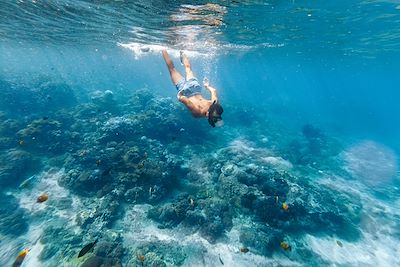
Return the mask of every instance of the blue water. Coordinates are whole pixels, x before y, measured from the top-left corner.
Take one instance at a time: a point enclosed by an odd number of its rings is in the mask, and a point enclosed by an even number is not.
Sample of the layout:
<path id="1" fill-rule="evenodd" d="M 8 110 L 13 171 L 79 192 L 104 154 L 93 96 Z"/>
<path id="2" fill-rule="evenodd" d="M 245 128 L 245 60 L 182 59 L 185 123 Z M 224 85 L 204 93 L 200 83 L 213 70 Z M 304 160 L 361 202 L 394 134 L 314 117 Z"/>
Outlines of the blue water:
<path id="1" fill-rule="evenodd" d="M 342 1 L 331 3 L 309 3 L 305 1 L 215 1 L 208 5 L 203 1 L 143 1 L 132 3 L 95 1 L 5 1 L 0 4 L 0 192 L 0 266 L 11 266 L 23 249 L 30 249 L 21 266 L 254 266 L 399 266 L 400 213 L 399 188 L 400 119 L 399 92 L 400 1 Z M 222 128 L 211 128 L 205 119 L 193 118 L 185 107 L 176 100 L 176 93 L 161 55 L 162 47 L 168 50 L 178 70 L 183 72 L 178 55 L 182 48 L 189 57 L 195 74 L 201 81 L 205 76 L 218 91 L 225 123 Z M 76 257 L 83 246 L 99 239 L 92 251 L 81 257 Z M 36 199 L 43 194 L 49 195 L 47 201 L 40 203 Z"/>

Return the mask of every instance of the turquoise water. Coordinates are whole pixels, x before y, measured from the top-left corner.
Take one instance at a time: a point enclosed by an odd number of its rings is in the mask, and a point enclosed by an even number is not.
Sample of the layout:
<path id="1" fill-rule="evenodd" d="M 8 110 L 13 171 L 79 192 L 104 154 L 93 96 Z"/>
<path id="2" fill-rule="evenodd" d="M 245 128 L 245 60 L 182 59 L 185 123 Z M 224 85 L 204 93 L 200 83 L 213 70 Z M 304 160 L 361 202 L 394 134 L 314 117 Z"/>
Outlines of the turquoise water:
<path id="1" fill-rule="evenodd" d="M 304 1 L 200 1 L 94 1 L 3 1 L 0 5 L 0 127 L 0 266 L 11 266 L 23 249 L 30 249 L 20 266 L 395 266 L 399 265 L 400 213 L 399 191 L 400 115 L 398 84 L 400 41 L 400 1 L 341 1 L 333 3 L 311 3 Z M 212 86 L 216 87 L 223 107 L 224 127 L 212 129 L 204 118 L 195 119 L 178 100 L 160 52 L 166 48 L 180 73 L 179 50 L 185 51 L 199 80 L 208 77 Z M 92 250 L 82 257 L 77 257 L 82 248 L 98 239 Z M 38 202 L 37 197 L 48 194 L 48 201 Z"/>

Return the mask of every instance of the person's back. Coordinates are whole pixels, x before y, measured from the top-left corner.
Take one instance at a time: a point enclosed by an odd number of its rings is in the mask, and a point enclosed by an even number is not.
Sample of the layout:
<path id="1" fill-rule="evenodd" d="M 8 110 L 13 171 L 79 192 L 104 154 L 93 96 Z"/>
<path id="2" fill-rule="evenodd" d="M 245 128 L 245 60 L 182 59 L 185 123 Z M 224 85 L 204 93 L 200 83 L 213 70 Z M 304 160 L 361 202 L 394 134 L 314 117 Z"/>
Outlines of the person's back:
<path id="1" fill-rule="evenodd" d="M 205 99 L 201 94 L 201 87 L 197 79 L 193 74 L 189 60 L 185 54 L 181 51 L 181 60 L 185 68 L 186 75 L 185 79 L 176 69 L 166 50 L 162 50 L 162 54 L 168 68 L 173 83 L 178 91 L 177 97 L 179 101 L 183 103 L 191 112 L 194 117 L 207 117 L 211 126 L 221 126 L 223 123 L 221 115 L 223 111 L 223 109 L 218 102 L 217 91 L 216 89 L 210 86 L 208 80 L 204 78 L 203 84 L 206 89 L 210 92 L 211 96 L 210 100 Z"/>

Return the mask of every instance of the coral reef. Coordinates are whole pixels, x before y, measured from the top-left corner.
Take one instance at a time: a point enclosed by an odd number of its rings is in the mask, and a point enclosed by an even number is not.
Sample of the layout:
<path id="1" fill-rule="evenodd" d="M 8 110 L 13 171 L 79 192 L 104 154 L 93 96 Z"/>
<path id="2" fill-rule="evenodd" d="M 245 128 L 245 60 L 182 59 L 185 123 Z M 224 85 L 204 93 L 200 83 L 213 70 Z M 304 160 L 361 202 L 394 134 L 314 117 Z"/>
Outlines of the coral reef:
<path id="1" fill-rule="evenodd" d="M 114 94 L 111 90 L 107 90 L 103 92 L 101 91 L 97 91 L 93 92 L 90 96 L 91 100 L 96 107 L 98 112 L 102 111 L 106 111 L 111 113 L 116 114 L 120 113 L 116 100 L 114 98 Z"/>
<path id="2" fill-rule="evenodd" d="M 2 190 L 7 187 L 19 185 L 22 181 L 36 171 L 40 169 L 40 162 L 35 156 L 28 152 L 17 149 L 9 149 L 0 154 L 0 162 L 4 163 L 0 167 L 0 186 Z"/>
<path id="3" fill-rule="evenodd" d="M 334 158 L 339 154 L 343 147 L 333 138 L 329 137 L 316 127 L 310 124 L 305 124 L 301 129 L 301 135 L 291 140 L 287 146 L 283 151 L 284 156 L 293 163 L 297 165 L 321 169 L 332 169 L 332 167 L 337 168 L 336 163 Z"/>
<path id="4" fill-rule="evenodd" d="M 284 138 L 277 133 L 265 134 L 259 120 L 262 115 L 251 109 L 241 112 L 240 108 L 234 107 L 233 113 L 239 116 L 231 120 L 241 123 L 244 119 L 252 119 L 245 124 L 255 128 L 256 132 L 244 130 L 244 135 L 230 133 L 223 129 L 218 133 L 202 126 L 198 121 L 192 120 L 178 103 L 170 98 L 155 97 L 149 89 L 138 90 L 128 97 L 121 97 L 109 90 L 89 92 L 88 101 L 74 105 L 75 101 L 71 88 L 62 85 L 47 99 L 52 84 L 43 84 L 37 88 L 46 99 L 43 103 L 37 97 L 33 103 L 35 112 L 41 113 L 46 101 L 60 101 L 61 96 L 73 98 L 62 106 L 72 108 L 61 110 L 48 109 L 48 114 L 40 118 L 37 114 L 27 115 L 23 120 L 11 119 L 7 113 L 11 109 L 21 112 L 16 103 L 5 106 L 0 127 L 0 161 L 7 163 L 0 167 L 0 185 L 14 191 L 23 180 L 39 171 L 42 167 L 38 158 L 45 159 L 47 170 L 55 166 L 63 172 L 54 179 L 74 197 L 62 195 L 48 203 L 48 208 L 32 208 L 31 220 L 54 215 L 57 208 L 64 218 L 67 210 L 75 209 L 76 213 L 68 215 L 69 224 L 64 226 L 57 220 L 44 224 L 40 242 L 43 247 L 38 259 L 44 262 L 55 262 L 59 257 L 70 264 L 89 266 L 182 266 L 188 257 L 182 244 L 154 237 L 138 240 L 128 246 L 125 239 L 129 233 L 116 228 L 128 208 L 138 204 L 152 205 L 144 218 L 155 223 L 158 230 L 170 233 L 178 229 L 198 238 L 204 244 L 216 247 L 230 239 L 232 232 L 238 232 L 236 241 L 249 248 L 252 253 L 269 257 L 282 252 L 281 242 L 289 240 L 293 243 L 306 234 L 334 236 L 351 243 L 361 238 L 359 227 L 361 214 L 360 208 L 347 204 L 355 201 L 352 195 L 337 191 L 314 182 L 311 175 L 320 174 L 325 170 L 341 171 L 334 159 L 340 146 L 320 130 L 310 124 L 304 125 L 299 134 Z M 0 229 L 2 234 L 17 236 L 27 231 L 28 225 L 25 221 L 25 211 L 19 207 L 14 197 L 2 194 Z M 100 239 L 92 252 L 77 260 L 76 255 L 85 243 Z M 310 258 L 313 252 L 303 247 L 300 252 Z M 26 108 L 28 104 L 17 97 L 18 103 Z M 27 96 L 34 89 L 21 89 Z M 290 259 L 298 259 L 300 254 L 289 255 Z M 353 156 L 353 149 L 345 155 Z M 38 181 L 32 179 L 33 186 Z M 285 148 L 280 142 L 288 144 Z M 353 167 L 349 171 L 358 171 Z M 6 204 L 16 211 L 11 211 Z"/>
<path id="5" fill-rule="evenodd" d="M 6 195 L 0 192 L 0 233 L 4 235 L 18 236 L 23 234 L 27 231 L 29 226 L 26 220 L 25 211 L 19 207 L 18 201 L 14 196 L 10 195 Z"/>
<path id="6" fill-rule="evenodd" d="M 41 118 L 43 119 L 34 120 L 23 129 L 18 131 L 17 135 L 19 140 L 24 143 L 20 146 L 25 150 L 39 154 L 44 153 L 51 153 L 58 154 L 65 153 L 72 145 L 72 143 L 77 141 L 77 136 L 72 133 L 66 129 L 59 121 L 45 118 Z"/>

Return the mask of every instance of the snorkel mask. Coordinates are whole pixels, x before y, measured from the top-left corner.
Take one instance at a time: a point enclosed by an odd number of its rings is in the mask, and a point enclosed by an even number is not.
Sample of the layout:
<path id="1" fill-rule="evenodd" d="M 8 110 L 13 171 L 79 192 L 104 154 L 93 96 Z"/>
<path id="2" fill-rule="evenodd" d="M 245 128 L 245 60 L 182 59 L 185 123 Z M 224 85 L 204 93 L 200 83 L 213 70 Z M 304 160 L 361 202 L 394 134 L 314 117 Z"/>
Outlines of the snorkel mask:
<path id="1" fill-rule="evenodd" d="M 215 100 L 210 107 L 208 111 L 208 123 L 213 127 L 220 127 L 224 125 L 221 115 L 223 113 L 223 109 Z"/>

